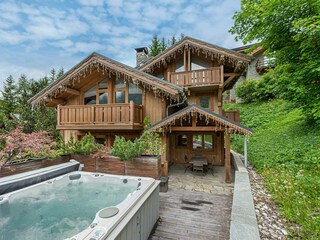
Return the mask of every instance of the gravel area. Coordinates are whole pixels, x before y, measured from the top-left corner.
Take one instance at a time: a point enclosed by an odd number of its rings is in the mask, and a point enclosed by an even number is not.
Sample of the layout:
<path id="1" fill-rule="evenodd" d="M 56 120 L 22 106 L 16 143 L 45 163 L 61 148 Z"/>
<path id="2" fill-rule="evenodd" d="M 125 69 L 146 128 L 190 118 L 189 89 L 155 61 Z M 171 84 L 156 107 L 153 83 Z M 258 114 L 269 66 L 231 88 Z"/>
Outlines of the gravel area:
<path id="1" fill-rule="evenodd" d="M 286 229 L 286 221 L 278 211 L 277 207 L 273 200 L 271 196 L 267 191 L 265 187 L 265 183 L 263 177 L 255 172 L 250 166 L 248 169 L 251 185 L 256 214 L 260 235 L 261 240 L 278 239 L 288 239 L 288 233 Z"/>

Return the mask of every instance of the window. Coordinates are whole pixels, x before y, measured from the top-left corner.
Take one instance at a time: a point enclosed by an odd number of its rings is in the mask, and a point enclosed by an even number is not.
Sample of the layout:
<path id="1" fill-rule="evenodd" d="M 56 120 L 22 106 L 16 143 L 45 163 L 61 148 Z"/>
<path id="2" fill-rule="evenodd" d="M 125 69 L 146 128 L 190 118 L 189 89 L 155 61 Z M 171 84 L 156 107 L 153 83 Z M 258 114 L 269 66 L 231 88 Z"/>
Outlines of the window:
<path id="1" fill-rule="evenodd" d="M 175 72 L 181 72 L 185 71 L 184 63 L 182 58 L 180 58 L 180 59 L 176 61 L 175 68 Z"/>
<path id="2" fill-rule="evenodd" d="M 193 149 L 202 149 L 202 141 L 203 143 L 202 138 L 204 136 L 200 135 L 193 135 Z"/>
<path id="3" fill-rule="evenodd" d="M 209 62 L 203 60 L 198 58 L 192 58 L 191 61 L 191 70 L 197 70 L 206 69 L 210 68 L 210 66 Z"/>
<path id="4" fill-rule="evenodd" d="M 212 150 L 213 148 L 213 135 L 204 135 L 204 149 L 208 150 Z"/>
<path id="5" fill-rule="evenodd" d="M 187 135 L 178 135 L 177 140 L 177 146 L 187 146 Z"/>
<path id="6" fill-rule="evenodd" d="M 125 103 L 126 101 L 126 83 L 123 79 L 119 78 L 116 78 L 115 85 L 115 103 Z"/>
<path id="7" fill-rule="evenodd" d="M 125 88 L 126 86 L 125 81 L 124 80 L 120 78 L 116 78 L 115 84 L 115 88 L 118 88 L 116 89 L 121 88 Z"/>
<path id="8" fill-rule="evenodd" d="M 125 91 L 121 91 L 123 90 L 119 91 L 116 91 L 115 94 L 115 103 L 125 103 Z"/>
<path id="9" fill-rule="evenodd" d="M 129 102 L 132 101 L 136 104 L 138 105 L 142 105 L 142 90 L 137 86 L 131 83 L 129 83 L 129 96 L 128 98 Z"/>
<path id="10" fill-rule="evenodd" d="M 101 81 L 100 81 L 98 85 L 99 89 L 99 90 L 104 89 L 108 89 L 108 81 L 109 80 L 105 79 Z"/>
<path id="11" fill-rule="evenodd" d="M 85 105 L 90 104 L 96 104 L 96 86 L 93 87 L 89 89 L 89 90 L 85 92 L 84 97 L 84 103 Z"/>
<path id="12" fill-rule="evenodd" d="M 85 105 L 90 104 L 107 104 L 108 102 L 108 81 L 107 79 L 103 79 L 97 84 L 85 92 L 84 97 L 84 103 Z"/>
<path id="13" fill-rule="evenodd" d="M 99 93 L 99 104 L 108 104 L 108 93 Z"/>
<path id="14" fill-rule="evenodd" d="M 103 137 L 97 137 L 95 138 L 96 142 L 97 143 L 103 145 L 105 145 L 106 139 Z"/>
<path id="15" fill-rule="evenodd" d="M 201 96 L 199 100 L 200 104 L 201 107 L 205 108 L 209 108 L 210 106 L 210 97 L 208 96 Z"/>
<path id="16" fill-rule="evenodd" d="M 213 150 L 213 135 L 207 134 L 200 134 L 198 135 L 193 135 L 193 149 L 204 150 Z"/>

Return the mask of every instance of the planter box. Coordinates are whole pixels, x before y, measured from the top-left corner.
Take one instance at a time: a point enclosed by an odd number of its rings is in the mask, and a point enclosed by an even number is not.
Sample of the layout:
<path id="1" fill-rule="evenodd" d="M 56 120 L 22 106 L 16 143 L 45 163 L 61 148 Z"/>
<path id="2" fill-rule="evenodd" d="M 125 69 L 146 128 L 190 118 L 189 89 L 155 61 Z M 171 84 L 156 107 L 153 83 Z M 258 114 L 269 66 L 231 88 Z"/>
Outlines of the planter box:
<path id="1" fill-rule="evenodd" d="M 91 157 L 91 155 L 73 154 L 71 154 L 71 159 L 73 159 L 79 162 L 84 165 L 83 171 L 94 172 L 96 172 L 96 159 Z"/>
<path id="2" fill-rule="evenodd" d="M 34 159 L 23 162 L 18 163 L 8 164 L 0 169 L 0 177 L 8 176 L 11 175 L 25 172 L 42 168 L 52 166 L 57 164 L 69 162 L 70 158 L 69 156 L 61 156 L 55 159 Z"/>
<path id="3" fill-rule="evenodd" d="M 21 173 L 37 169 L 54 165 L 67 162 L 71 159 L 73 159 L 84 165 L 83 171 L 93 172 L 97 172 L 120 175 L 125 175 L 147 177 L 151 177 L 155 179 L 160 179 L 161 173 L 161 165 L 160 156 L 155 157 L 151 156 L 143 156 L 136 158 L 131 161 L 122 161 L 117 157 L 112 156 L 108 156 L 104 159 L 96 159 L 89 155 L 73 154 L 71 155 L 61 156 L 58 158 L 53 160 L 49 159 L 42 160 L 40 159 L 29 160 L 25 162 L 12 164 L 0 169 L 0 177 Z"/>
<path id="4" fill-rule="evenodd" d="M 126 161 L 125 163 L 126 165 L 125 170 L 126 170 L 125 174 L 128 175 L 134 176 L 151 177 L 155 179 L 159 179 L 161 174 L 161 169 L 160 156 L 153 157 L 149 156 L 142 156 L 137 158 L 136 158 L 131 161 Z"/>
<path id="5" fill-rule="evenodd" d="M 99 172 L 114 174 L 119 175 L 126 175 L 125 172 L 125 162 L 120 160 L 118 157 L 110 156 L 109 156 L 105 159 L 97 159 L 96 164 L 96 171 Z"/>

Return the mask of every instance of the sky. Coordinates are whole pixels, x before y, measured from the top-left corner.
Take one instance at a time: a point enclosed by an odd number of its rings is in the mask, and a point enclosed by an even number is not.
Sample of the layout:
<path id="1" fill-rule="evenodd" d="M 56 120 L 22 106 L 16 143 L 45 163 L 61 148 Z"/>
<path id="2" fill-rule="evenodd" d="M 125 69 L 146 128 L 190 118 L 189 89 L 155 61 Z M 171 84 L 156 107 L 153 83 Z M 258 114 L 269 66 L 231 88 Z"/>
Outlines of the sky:
<path id="1" fill-rule="evenodd" d="M 135 66 L 135 48 L 149 46 L 154 34 L 169 40 L 174 35 L 178 38 L 182 34 L 224 47 L 231 48 L 241 46 L 241 42 L 235 42 L 234 37 L 228 31 L 233 24 L 232 15 L 240 9 L 240 0 L 157 0 L 151 1 L 133 0 L 6 0 L 0 0 L 0 91 L 3 87 L 3 82 L 10 74 L 17 80 L 23 73 L 29 78 L 37 79 L 48 74 L 52 68 L 58 69 L 62 67 L 67 71 L 94 51 L 133 67 Z"/>

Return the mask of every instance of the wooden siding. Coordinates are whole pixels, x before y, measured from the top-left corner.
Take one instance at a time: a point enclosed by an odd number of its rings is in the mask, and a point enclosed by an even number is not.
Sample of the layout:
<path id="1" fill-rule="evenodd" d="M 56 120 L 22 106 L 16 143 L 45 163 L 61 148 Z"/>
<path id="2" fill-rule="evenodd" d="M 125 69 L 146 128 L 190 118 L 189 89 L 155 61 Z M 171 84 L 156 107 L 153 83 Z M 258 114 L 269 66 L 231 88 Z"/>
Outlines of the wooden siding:
<path id="1" fill-rule="evenodd" d="M 199 70 L 188 71 L 180 72 L 169 72 L 168 75 L 168 81 L 174 84 L 181 86 L 189 86 L 200 85 L 219 84 L 223 84 L 223 78 L 221 77 L 222 71 L 221 72 L 221 67 L 214 67 L 214 68 Z"/>
<path id="2" fill-rule="evenodd" d="M 240 123 L 240 111 L 238 110 L 226 110 L 224 111 L 223 112 L 223 116 L 236 122 Z"/>
<path id="3" fill-rule="evenodd" d="M 91 105 L 58 106 L 58 114 L 57 129 L 84 129 L 88 130 L 93 129 L 113 129 L 117 127 L 124 129 L 142 129 L 143 123 L 142 106 L 135 105 L 132 101 L 130 104 L 113 104 Z"/>
<path id="4" fill-rule="evenodd" d="M 162 101 L 162 99 L 158 97 L 155 96 L 153 92 L 150 91 L 146 91 L 145 95 L 144 116 L 146 117 L 150 117 L 151 124 L 152 124 L 158 121 L 162 120 L 163 112 L 164 111 L 166 111 L 164 107 L 163 109 L 163 103 L 165 103 L 165 100 Z"/>

